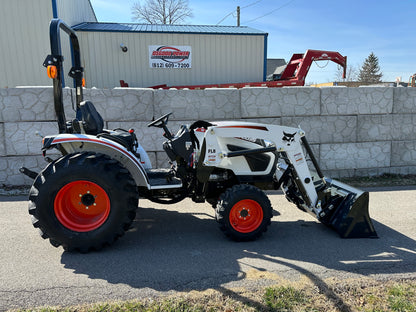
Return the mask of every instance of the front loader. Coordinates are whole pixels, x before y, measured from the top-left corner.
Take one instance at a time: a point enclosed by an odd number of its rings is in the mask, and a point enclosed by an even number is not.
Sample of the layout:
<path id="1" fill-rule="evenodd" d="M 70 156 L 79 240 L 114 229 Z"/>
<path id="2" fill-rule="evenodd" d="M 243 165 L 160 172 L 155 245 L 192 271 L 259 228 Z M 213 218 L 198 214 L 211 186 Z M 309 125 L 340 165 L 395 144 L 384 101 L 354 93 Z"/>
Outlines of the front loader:
<path id="1" fill-rule="evenodd" d="M 167 126 L 171 113 L 165 114 L 147 125 L 163 129 L 166 140 L 163 147 L 172 164 L 170 168 L 162 169 L 153 168 L 145 150 L 141 147 L 133 129 L 127 130 L 117 129 L 113 130 L 103 129 L 104 122 L 92 103 L 83 99 L 82 85 L 83 75 L 78 40 L 74 31 L 59 19 L 52 19 L 50 26 L 51 54 L 46 59 L 44 65 L 53 81 L 54 105 L 60 133 L 43 137 L 42 145 L 43 156 L 50 163 L 38 174 L 23 167 L 21 171 L 34 179 L 29 196 L 29 210 L 34 227 L 39 228 L 43 238 L 49 238 L 52 245 L 83 252 L 100 249 L 113 242 L 127 231 L 135 217 L 139 196 L 157 203 L 167 204 L 176 203 L 188 197 L 197 203 L 208 202 L 215 210 L 215 214 L 221 230 L 233 240 L 244 241 L 256 239 L 266 231 L 271 222 L 272 214 L 271 203 L 264 191 L 282 189 L 287 199 L 300 209 L 311 214 L 324 224 L 332 228 L 343 238 L 377 237 L 368 212 L 368 193 L 324 177 L 302 130 L 284 126 L 234 121 L 211 122 L 199 120 L 189 125 L 182 125 L 176 134 L 171 133 Z M 64 110 L 62 95 L 63 58 L 60 45 L 60 30 L 65 31 L 70 36 L 73 59 L 73 65 L 68 75 L 75 80 L 76 104 L 75 118 L 67 122 Z M 55 150 L 61 155 L 52 159 L 46 154 Z"/>

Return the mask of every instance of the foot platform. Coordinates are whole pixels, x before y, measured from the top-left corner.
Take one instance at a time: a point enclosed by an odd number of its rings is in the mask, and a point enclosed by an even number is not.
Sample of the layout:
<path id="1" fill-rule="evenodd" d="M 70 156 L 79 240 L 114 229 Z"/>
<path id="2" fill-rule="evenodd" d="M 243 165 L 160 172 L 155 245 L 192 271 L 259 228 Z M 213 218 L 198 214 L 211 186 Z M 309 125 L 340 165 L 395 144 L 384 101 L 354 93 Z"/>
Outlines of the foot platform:
<path id="1" fill-rule="evenodd" d="M 149 179 L 149 183 L 152 189 L 173 188 L 178 188 L 182 187 L 182 182 L 179 178 L 175 177 L 173 171 L 170 169 L 147 169 L 146 172 Z"/>

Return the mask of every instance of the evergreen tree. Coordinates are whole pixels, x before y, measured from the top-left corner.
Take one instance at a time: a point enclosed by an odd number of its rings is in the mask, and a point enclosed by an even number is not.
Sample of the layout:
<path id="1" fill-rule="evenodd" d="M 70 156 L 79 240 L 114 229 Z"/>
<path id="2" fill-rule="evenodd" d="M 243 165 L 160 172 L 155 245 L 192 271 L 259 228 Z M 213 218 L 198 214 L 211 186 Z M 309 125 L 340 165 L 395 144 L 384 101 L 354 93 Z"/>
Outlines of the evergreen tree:
<path id="1" fill-rule="evenodd" d="M 379 62 L 378 64 L 378 59 L 372 51 L 370 54 L 365 60 L 359 72 L 358 79 L 358 81 L 362 82 L 371 83 L 377 83 L 381 82 L 381 78 L 383 74 L 380 71 Z"/>

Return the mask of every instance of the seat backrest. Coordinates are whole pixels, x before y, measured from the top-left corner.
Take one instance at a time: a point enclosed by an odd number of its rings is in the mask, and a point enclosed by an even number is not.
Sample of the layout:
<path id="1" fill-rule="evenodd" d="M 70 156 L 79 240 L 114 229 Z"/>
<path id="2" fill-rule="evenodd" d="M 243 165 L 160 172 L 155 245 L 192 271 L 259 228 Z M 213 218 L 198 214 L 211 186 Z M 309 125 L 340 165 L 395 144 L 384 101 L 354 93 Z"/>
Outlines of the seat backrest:
<path id="1" fill-rule="evenodd" d="M 102 132 L 103 131 L 104 123 L 103 119 L 96 109 L 92 102 L 88 101 L 84 101 L 80 103 L 80 107 L 82 118 L 82 119 L 84 130 L 87 134 L 96 135 Z"/>

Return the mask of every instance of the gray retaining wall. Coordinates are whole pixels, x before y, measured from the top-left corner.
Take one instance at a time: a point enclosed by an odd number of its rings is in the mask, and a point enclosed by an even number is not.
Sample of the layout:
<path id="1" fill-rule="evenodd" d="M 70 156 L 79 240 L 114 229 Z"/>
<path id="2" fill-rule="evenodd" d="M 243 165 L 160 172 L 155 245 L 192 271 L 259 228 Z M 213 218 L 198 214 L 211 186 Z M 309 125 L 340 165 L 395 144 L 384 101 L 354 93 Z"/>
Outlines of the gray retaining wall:
<path id="1" fill-rule="evenodd" d="M 134 128 L 141 143 L 148 152 L 154 167 L 167 167 L 167 158 L 162 149 L 163 138 L 161 129 L 147 127 L 153 116 L 157 117 L 170 111 L 174 113 L 170 120 L 169 126 L 175 133 L 181 123 L 189 124 L 198 119 L 209 120 L 243 120 L 300 127 L 305 131 L 325 175 L 332 177 L 379 175 L 385 173 L 416 174 L 416 88 L 395 88 L 373 87 L 348 88 L 342 87 L 314 88 L 304 87 L 280 88 L 211 89 L 205 90 L 160 90 L 127 88 L 105 89 L 85 89 L 85 98 L 92 101 L 105 120 L 107 128 Z M 40 151 L 41 140 L 36 131 L 44 135 L 57 133 L 57 125 L 54 117 L 52 87 L 35 87 L 33 88 L 20 88 L 0 89 L 0 184 L 13 185 L 29 185 L 31 180 L 19 173 L 18 169 L 22 166 L 38 171 L 46 165 Z M 65 107 L 69 117 L 73 117 L 72 102 L 74 95 L 72 89 L 64 89 Z"/>

